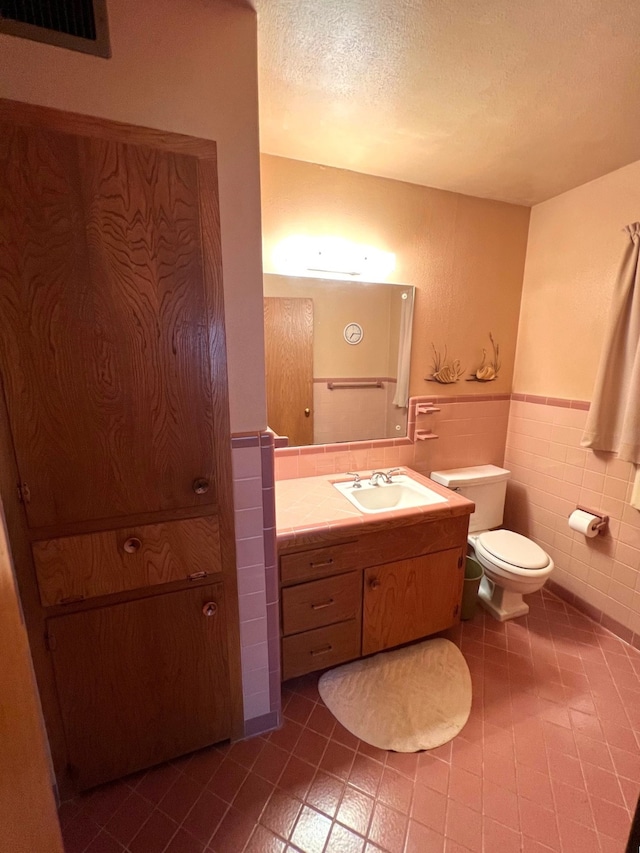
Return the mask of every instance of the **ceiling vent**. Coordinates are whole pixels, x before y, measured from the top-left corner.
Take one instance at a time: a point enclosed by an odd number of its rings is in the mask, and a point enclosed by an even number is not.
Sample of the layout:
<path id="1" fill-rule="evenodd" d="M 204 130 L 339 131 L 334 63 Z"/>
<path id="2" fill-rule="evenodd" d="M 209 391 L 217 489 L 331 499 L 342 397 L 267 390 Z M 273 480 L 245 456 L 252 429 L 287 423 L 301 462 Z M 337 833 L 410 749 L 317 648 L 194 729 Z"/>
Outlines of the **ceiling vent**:
<path id="1" fill-rule="evenodd" d="M 0 32 L 105 57 L 111 56 L 108 33 L 106 0 L 0 0 Z"/>

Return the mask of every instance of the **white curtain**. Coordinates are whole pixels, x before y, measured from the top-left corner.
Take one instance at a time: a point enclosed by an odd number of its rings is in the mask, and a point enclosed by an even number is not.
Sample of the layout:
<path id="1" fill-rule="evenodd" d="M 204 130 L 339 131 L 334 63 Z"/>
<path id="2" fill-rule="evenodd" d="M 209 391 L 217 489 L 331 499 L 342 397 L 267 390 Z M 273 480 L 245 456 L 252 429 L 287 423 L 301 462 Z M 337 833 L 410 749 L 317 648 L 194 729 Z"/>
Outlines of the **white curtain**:
<path id="1" fill-rule="evenodd" d="M 628 241 L 615 285 L 606 334 L 591 404 L 581 445 L 592 449 L 617 453 L 619 458 L 636 464 L 636 474 L 632 504 L 640 510 L 640 240 L 640 223 L 636 222 L 626 227 Z"/>
<path id="2" fill-rule="evenodd" d="M 408 406 L 410 370 L 412 329 L 412 299 L 408 297 L 402 299 L 402 303 L 400 319 L 400 327 L 396 390 L 393 402 L 397 407 L 404 408 Z"/>

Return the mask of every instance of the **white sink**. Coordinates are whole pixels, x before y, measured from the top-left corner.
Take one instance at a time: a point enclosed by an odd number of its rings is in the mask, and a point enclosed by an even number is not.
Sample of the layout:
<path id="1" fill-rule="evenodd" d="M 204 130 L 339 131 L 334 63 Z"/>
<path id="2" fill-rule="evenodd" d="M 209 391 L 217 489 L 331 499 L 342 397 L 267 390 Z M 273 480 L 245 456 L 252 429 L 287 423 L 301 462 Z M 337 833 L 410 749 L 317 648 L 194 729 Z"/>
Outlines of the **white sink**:
<path id="1" fill-rule="evenodd" d="M 446 498 L 408 476 L 404 474 L 393 475 L 392 483 L 381 483 L 372 486 L 368 481 L 361 481 L 361 488 L 354 488 L 353 481 L 333 483 L 334 487 L 348 500 L 363 513 L 375 513 L 392 511 L 447 502 Z"/>

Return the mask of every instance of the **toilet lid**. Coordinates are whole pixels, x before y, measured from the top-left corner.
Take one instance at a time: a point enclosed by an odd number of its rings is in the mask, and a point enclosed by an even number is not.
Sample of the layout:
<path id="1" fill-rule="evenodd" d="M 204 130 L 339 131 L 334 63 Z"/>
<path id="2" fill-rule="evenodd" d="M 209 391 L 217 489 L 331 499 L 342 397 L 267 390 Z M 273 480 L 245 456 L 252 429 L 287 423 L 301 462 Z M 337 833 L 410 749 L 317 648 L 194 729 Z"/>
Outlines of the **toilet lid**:
<path id="1" fill-rule="evenodd" d="M 498 559 L 517 567 L 528 569 L 540 569 L 546 567 L 549 563 L 549 557 L 544 550 L 531 540 L 517 533 L 506 530 L 496 530 L 483 533 L 477 539 L 487 552 Z"/>

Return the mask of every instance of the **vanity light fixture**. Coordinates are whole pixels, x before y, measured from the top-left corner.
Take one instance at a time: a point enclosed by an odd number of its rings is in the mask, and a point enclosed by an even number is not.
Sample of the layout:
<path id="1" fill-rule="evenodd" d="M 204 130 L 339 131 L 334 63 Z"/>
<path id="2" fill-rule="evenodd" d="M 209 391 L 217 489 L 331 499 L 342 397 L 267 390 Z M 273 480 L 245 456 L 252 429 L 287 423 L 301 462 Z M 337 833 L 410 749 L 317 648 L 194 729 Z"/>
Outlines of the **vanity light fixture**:
<path id="1" fill-rule="evenodd" d="M 381 282 L 386 280 L 395 267 L 395 254 L 383 251 L 373 246 L 355 243 L 340 237 L 331 236 L 315 237 L 303 235 L 292 235 L 277 243 L 273 253 L 273 263 L 278 273 L 306 277 L 320 277 L 343 280 L 358 279 L 375 282 Z"/>

